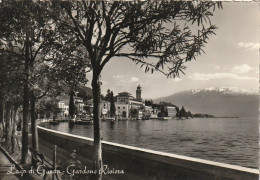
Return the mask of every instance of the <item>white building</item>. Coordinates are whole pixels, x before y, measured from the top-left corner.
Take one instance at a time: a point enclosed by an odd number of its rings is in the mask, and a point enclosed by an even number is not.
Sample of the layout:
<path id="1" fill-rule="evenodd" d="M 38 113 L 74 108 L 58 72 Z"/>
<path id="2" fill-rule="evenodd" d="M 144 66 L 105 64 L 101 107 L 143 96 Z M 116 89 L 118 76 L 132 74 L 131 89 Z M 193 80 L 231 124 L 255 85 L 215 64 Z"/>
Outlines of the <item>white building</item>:
<path id="1" fill-rule="evenodd" d="M 69 97 L 65 96 L 66 97 L 60 97 L 58 101 L 57 99 L 57 105 L 60 110 L 59 116 L 62 118 L 69 116 Z M 76 109 L 77 107 L 78 112 L 77 116 L 79 116 L 85 113 L 84 107 L 85 105 L 83 101 L 83 98 L 78 97 L 74 97 L 74 102 Z"/>
<path id="2" fill-rule="evenodd" d="M 101 117 L 109 117 L 110 115 L 110 102 L 103 100 L 101 100 L 100 103 L 100 109 Z M 93 108 L 94 106 L 93 99 L 91 99 L 87 101 L 88 106 L 90 107 L 90 111 L 93 116 Z"/>
<path id="3" fill-rule="evenodd" d="M 60 116 L 63 117 L 70 115 L 69 114 L 69 107 L 66 103 L 65 105 L 65 102 L 61 100 L 57 102 L 57 104 L 58 108 L 62 111 L 61 112 Z"/>
<path id="4" fill-rule="evenodd" d="M 167 106 L 167 110 L 169 118 L 170 117 L 176 117 L 177 112 L 175 107 L 171 106 Z"/>
<path id="5" fill-rule="evenodd" d="M 137 110 L 137 117 L 140 118 L 142 117 L 142 112 L 139 110 L 144 108 L 144 104 L 141 100 L 141 89 L 140 84 L 137 88 L 136 93 L 137 98 L 135 99 L 130 93 L 126 92 L 122 92 L 117 95 L 115 104 L 116 108 L 116 115 L 121 116 L 125 115 L 127 118 L 130 117 L 130 111 L 133 109 Z"/>
<path id="6" fill-rule="evenodd" d="M 122 102 L 115 102 L 116 111 L 116 115 L 119 116 L 123 116 L 121 117 L 125 116 L 127 119 L 129 116 L 130 107 L 128 103 Z"/>

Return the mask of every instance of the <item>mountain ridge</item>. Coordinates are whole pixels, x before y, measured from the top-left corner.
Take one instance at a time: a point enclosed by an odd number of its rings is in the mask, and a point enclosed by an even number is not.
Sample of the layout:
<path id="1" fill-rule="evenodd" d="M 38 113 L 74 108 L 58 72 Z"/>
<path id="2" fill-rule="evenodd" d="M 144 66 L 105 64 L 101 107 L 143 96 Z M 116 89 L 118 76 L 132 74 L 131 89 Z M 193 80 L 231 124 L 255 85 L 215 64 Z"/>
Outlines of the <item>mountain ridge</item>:
<path id="1" fill-rule="evenodd" d="M 234 87 L 230 88 L 224 87 L 221 88 L 211 87 L 210 88 L 200 89 L 192 89 L 179 92 L 173 94 L 169 96 L 158 98 L 153 101 L 157 102 L 162 101 L 170 102 L 180 107 L 184 106 L 186 110 L 190 111 L 193 113 L 200 113 L 211 114 L 218 117 L 222 116 L 224 117 L 228 116 L 251 117 L 258 117 L 259 111 L 259 93 L 255 92 L 251 90 Z"/>

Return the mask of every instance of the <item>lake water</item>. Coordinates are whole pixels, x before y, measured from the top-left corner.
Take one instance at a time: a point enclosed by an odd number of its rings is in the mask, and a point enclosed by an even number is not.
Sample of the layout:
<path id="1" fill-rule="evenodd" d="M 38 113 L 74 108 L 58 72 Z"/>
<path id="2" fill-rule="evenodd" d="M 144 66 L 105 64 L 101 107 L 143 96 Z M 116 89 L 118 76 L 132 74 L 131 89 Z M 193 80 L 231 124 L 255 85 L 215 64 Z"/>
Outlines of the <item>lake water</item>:
<path id="1" fill-rule="evenodd" d="M 103 140 L 128 145 L 149 149 L 165 152 L 188 156 L 236 165 L 258 169 L 259 138 L 258 140 L 258 119 L 254 118 L 214 118 L 210 119 L 200 118 L 193 118 L 195 119 L 179 120 L 160 120 L 126 121 L 119 121 L 112 125 L 111 126 L 109 121 L 102 123 L 103 129 Z M 67 123 L 61 123 L 58 125 L 53 125 L 45 124 L 44 126 L 51 129 L 87 137 L 93 137 L 93 125 L 76 125 L 71 128 Z"/>

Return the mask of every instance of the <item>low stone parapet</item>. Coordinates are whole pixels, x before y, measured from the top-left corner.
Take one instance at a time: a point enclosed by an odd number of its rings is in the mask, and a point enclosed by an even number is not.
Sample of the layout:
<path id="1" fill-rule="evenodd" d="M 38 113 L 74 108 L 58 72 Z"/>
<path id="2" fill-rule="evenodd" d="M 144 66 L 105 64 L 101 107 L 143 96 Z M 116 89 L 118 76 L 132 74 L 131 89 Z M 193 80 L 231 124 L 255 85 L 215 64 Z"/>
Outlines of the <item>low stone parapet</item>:
<path id="1" fill-rule="evenodd" d="M 226 180 L 230 179 L 239 180 L 258 180 L 259 176 L 259 170 L 232 165 L 211 161 L 168 153 L 166 153 L 150 150 L 104 141 L 102 141 L 103 157 L 104 164 L 108 165 L 111 170 L 114 169 L 124 170 L 124 174 L 130 173 L 141 179 L 161 179 L 165 180 L 170 179 L 182 180 L 186 179 L 211 180 Z M 38 130 L 39 138 L 44 140 L 52 144 L 55 144 L 59 147 L 69 151 L 76 149 L 78 154 L 88 159 L 92 159 L 93 146 L 93 139 L 52 130 L 38 126 Z"/>

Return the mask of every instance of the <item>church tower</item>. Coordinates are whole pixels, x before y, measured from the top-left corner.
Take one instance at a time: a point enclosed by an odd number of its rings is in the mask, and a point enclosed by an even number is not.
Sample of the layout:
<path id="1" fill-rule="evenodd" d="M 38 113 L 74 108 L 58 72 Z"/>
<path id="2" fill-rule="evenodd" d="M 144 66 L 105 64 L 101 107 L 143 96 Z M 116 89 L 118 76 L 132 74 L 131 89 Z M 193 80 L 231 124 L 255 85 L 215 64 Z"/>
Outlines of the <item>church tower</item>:
<path id="1" fill-rule="evenodd" d="M 142 101 L 141 94 L 141 90 L 142 92 L 140 85 L 138 85 L 136 92 L 136 98 L 138 101 Z"/>

